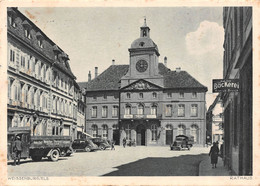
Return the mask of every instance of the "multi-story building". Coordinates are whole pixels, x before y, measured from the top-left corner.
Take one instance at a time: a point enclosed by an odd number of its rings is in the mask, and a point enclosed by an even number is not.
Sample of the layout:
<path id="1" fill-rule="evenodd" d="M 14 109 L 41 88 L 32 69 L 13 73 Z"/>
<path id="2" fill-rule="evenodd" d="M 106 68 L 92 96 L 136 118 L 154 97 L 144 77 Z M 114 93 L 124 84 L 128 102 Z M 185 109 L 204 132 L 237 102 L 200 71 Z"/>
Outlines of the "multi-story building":
<path id="1" fill-rule="evenodd" d="M 68 55 L 61 49 L 49 38 L 32 22 L 16 8 L 7 8 L 8 20 L 8 32 L 7 36 L 8 42 L 8 67 L 7 71 L 8 81 L 8 130 L 20 127 L 31 129 L 33 135 L 71 135 L 74 139 L 76 136 L 77 102 L 75 94 L 75 77 L 70 68 Z"/>
<path id="2" fill-rule="evenodd" d="M 135 140 L 138 145 L 163 145 L 172 143 L 177 135 L 184 134 L 193 136 L 196 144 L 204 145 L 206 137 L 206 119 L 205 94 L 208 88 L 201 84 L 185 71 L 178 68 L 172 72 L 167 66 L 167 57 L 164 58 L 164 64 L 159 62 L 159 51 L 157 46 L 150 37 L 150 30 L 145 21 L 144 25 L 140 29 L 140 37 L 134 41 L 129 49 L 130 61 L 130 65 L 115 65 L 113 60 L 112 65 L 102 73 L 87 83 L 80 83 L 80 86 L 86 88 L 86 104 L 87 132 L 94 136 L 100 136 L 105 138 L 112 139 L 121 144 L 123 139 L 131 140 Z"/>
<path id="3" fill-rule="evenodd" d="M 225 32 L 223 67 L 223 79 L 239 79 L 239 92 L 226 92 L 222 94 L 222 98 L 224 106 L 224 145 L 225 164 L 232 170 L 234 174 L 241 175 L 252 175 L 252 101 L 252 7 L 224 7 L 223 12 L 223 24 Z"/>
<path id="4" fill-rule="evenodd" d="M 223 137 L 224 133 L 223 126 L 223 110 L 222 103 L 220 99 L 220 95 L 218 95 L 212 104 L 209 108 L 206 114 L 207 124 L 207 139 L 209 135 L 209 138 L 211 142 L 211 143 L 216 142 L 223 143 Z"/>
<path id="5" fill-rule="evenodd" d="M 85 137 L 85 120 L 86 122 L 85 113 L 86 104 L 85 101 L 84 90 L 81 90 L 79 86 L 78 85 L 77 83 L 77 89 L 76 91 L 78 96 L 77 111 L 77 139 L 81 139 Z"/>

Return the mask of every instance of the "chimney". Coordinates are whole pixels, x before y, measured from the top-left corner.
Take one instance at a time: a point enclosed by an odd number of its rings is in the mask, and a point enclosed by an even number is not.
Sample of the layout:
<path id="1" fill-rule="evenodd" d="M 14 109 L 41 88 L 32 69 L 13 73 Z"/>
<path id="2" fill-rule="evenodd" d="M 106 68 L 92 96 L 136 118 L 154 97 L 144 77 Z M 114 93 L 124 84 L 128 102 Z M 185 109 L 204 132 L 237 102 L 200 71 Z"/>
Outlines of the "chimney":
<path id="1" fill-rule="evenodd" d="M 91 81 L 91 71 L 89 71 L 88 77 L 88 81 Z"/>
<path id="2" fill-rule="evenodd" d="M 112 59 L 112 65 L 115 65 L 115 61 L 116 60 Z"/>
<path id="3" fill-rule="evenodd" d="M 177 69 L 176 67 L 176 72 L 180 72 L 181 70 L 181 68 L 179 66 Z"/>
<path id="4" fill-rule="evenodd" d="M 167 57 L 165 55 L 164 60 L 164 64 L 167 68 Z"/>
<path id="5" fill-rule="evenodd" d="M 95 67 L 95 79 L 98 75 L 98 67 Z"/>

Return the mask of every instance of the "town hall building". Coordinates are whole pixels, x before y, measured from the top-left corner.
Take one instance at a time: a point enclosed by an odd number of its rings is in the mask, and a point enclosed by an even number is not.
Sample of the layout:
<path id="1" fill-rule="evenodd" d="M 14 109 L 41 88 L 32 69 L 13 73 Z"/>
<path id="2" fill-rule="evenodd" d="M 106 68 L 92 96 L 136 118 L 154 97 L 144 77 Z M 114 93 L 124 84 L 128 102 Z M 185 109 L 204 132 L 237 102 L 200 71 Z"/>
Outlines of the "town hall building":
<path id="1" fill-rule="evenodd" d="M 164 58 L 164 63 L 159 63 L 159 58 L 160 54 L 157 46 L 150 37 L 150 29 L 144 20 L 144 24 L 140 29 L 140 37 L 132 42 L 129 52 L 130 58 L 129 65 L 115 65 L 114 63 L 102 73 L 92 80 L 89 78 L 89 82 L 82 82 L 78 85 L 86 91 L 86 132 L 95 137 L 97 136 L 115 140 L 117 144 L 122 144 L 123 139 L 135 141 L 137 145 L 143 145 L 147 146 L 158 145 L 168 145 L 172 143 L 177 135 L 183 134 L 189 136 L 193 136 L 196 145 L 204 145 L 206 138 L 206 106 L 205 95 L 208 89 L 195 79 L 188 73 L 178 68 L 173 71 L 167 67 L 167 57 Z"/>

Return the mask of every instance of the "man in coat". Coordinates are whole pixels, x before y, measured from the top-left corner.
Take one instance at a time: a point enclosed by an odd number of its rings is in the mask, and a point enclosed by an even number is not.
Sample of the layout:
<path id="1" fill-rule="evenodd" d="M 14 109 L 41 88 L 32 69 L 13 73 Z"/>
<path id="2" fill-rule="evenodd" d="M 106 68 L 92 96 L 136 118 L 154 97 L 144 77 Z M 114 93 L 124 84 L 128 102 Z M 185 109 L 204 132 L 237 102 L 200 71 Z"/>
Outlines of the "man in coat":
<path id="1" fill-rule="evenodd" d="M 14 142 L 13 151 L 15 153 L 14 162 L 14 166 L 16 166 L 16 160 L 18 160 L 17 166 L 18 165 L 20 165 L 20 161 L 22 149 L 22 144 L 19 136 L 16 136 L 16 138 Z"/>

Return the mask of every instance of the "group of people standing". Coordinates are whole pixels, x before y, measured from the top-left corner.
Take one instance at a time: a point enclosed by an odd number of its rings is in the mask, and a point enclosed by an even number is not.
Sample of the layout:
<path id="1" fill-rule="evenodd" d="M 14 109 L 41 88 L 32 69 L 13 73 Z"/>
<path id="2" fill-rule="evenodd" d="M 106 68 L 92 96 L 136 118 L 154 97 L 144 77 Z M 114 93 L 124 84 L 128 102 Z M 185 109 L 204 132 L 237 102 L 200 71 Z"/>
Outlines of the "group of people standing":
<path id="1" fill-rule="evenodd" d="M 135 139 L 133 140 L 130 139 L 127 145 L 127 141 L 125 137 L 123 140 L 123 147 L 125 148 L 126 145 L 131 146 L 136 146 Z"/>

